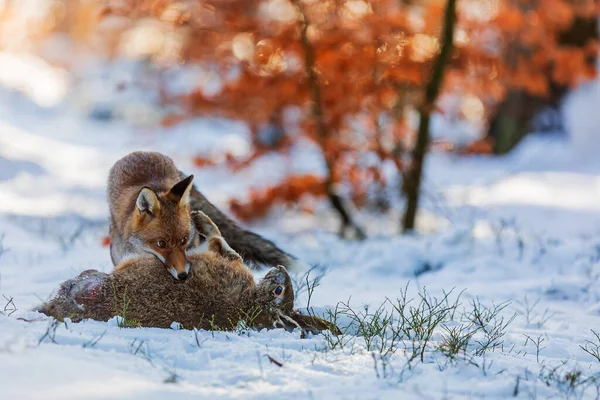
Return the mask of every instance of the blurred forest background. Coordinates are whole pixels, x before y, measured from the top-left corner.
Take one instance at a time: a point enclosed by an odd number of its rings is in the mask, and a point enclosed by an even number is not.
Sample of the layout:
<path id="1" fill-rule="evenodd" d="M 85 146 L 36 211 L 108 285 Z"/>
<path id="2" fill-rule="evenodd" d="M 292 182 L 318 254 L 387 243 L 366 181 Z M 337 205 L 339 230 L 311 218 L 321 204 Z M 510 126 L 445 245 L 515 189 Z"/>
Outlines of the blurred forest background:
<path id="1" fill-rule="evenodd" d="M 591 0 L 84 0 L 0 0 L 0 84 L 25 92 L 42 107 L 53 107 L 68 99 L 96 120 L 122 119 L 134 125 L 152 124 L 166 129 L 194 118 L 210 116 L 246 122 L 252 138 L 252 152 L 248 155 L 199 153 L 193 162 L 199 167 L 227 164 L 232 171 L 240 171 L 271 152 L 287 155 L 295 146 L 315 146 L 322 156 L 325 174 L 293 174 L 275 185 L 254 188 L 245 198 L 230 201 L 233 214 L 243 221 L 266 216 L 274 206 L 288 206 L 310 211 L 313 203 L 304 199 L 324 198 L 340 218 L 340 234 L 347 237 L 364 238 L 365 232 L 352 215 L 357 208 L 384 212 L 397 205 L 390 200 L 389 191 L 397 193 L 405 210 L 397 223 L 399 231 L 411 231 L 415 225 L 424 156 L 430 148 L 461 154 L 502 154 L 510 151 L 529 131 L 561 131 L 560 104 L 566 92 L 597 75 L 599 1 Z M 442 129 L 432 129 L 439 119 L 443 120 Z"/>

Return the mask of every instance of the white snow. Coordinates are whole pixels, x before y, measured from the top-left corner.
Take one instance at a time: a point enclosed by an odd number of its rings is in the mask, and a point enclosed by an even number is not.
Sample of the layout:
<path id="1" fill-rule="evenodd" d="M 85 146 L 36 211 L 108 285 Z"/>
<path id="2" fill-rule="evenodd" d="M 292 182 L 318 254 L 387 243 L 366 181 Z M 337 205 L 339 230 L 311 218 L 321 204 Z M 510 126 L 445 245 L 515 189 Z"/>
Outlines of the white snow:
<path id="1" fill-rule="evenodd" d="M 104 181 L 114 161 L 133 150 L 152 149 L 173 157 L 183 170 L 196 174 L 195 184 L 214 202 L 225 209 L 229 197 L 243 197 L 248 188 L 279 179 L 288 169 L 321 171 L 320 158 L 309 149 L 293 151 L 291 167 L 280 157 L 267 157 L 254 167 L 236 174 L 221 167 L 194 169 L 192 156 L 225 150 L 247 152 L 247 131 L 242 125 L 225 121 L 195 120 L 167 130 L 132 128 L 116 121 L 95 122 L 66 107 L 40 110 L 19 95 L 0 90 L 0 233 L 4 250 L 0 260 L 0 320 L 0 399 L 27 399 L 300 398 L 415 399 L 512 398 L 518 381 L 518 397 L 543 399 L 573 397 L 596 398 L 595 384 L 568 392 L 568 385 L 545 384 L 539 377 L 560 366 L 556 375 L 564 378 L 567 371 L 580 370 L 586 377 L 600 373 L 600 363 L 580 348 L 600 326 L 600 159 L 581 158 L 565 138 L 531 136 L 511 155 L 495 158 L 432 154 L 427 161 L 424 207 L 420 222 L 421 235 L 403 237 L 389 234 L 397 228 L 398 214 L 380 217 L 362 214 L 359 219 L 367 224 L 371 238 L 361 243 L 342 241 L 330 232 L 335 231 L 335 220 L 321 204 L 315 216 L 279 210 L 253 228 L 310 264 L 324 265 L 326 272 L 310 301 L 318 313 L 348 299 L 359 310 L 363 304 L 380 305 L 386 298 L 395 299 L 406 285 L 411 298 L 426 286 L 428 293 L 437 297 L 454 288 L 453 296 L 463 290 L 461 309 L 475 298 L 487 306 L 511 300 L 504 312 L 505 319 L 517 312 L 516 320 L 508 326 L 502 349 L 450 365 L 439 352 L 428 352 L 424 362 L 406 370 L 406 358 L 401 350 L 390 358 L 385 377 L 360 336 L 345 350 L 328 350 L 323 334 L 300 340 L 300 332 L 271 331 L 236 333 L 179 330 L 177 323 L 169 330 L 143 328 L 121 329 L 116 318 L 108 322 L 54 323 L 51 319 L 28 310 L 48 298 L 61 282 L 90 267 L 107 272 L 112 270 L 108 249 L 100 244 L 107 231 Z M 527 337 L 543 340 L 539 353 Z M 297 301 L 298 307 L 306 306 L 307 296 L 304 292 Z M 434 341 L 440 342 L 442 331 L 435 332 Z M 284 365 L 278 368 L 267 355 Z"/>

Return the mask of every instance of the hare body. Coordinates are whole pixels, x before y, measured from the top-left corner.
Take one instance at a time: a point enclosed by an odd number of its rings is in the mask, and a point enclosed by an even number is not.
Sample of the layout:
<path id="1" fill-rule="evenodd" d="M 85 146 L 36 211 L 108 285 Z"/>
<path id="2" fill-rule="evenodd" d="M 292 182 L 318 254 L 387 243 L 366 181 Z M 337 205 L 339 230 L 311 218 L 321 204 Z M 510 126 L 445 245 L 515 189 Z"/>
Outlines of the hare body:
<path id="1" fill-rule="evenodd" d="M 291 311 L 294 302 L 291 281 L 284 267 L 273 268 L 257 286 L 248 269 L 240 261 L 228 259 L 217 254 L 190 255 L 190 276 L 184 281 L 172 279 L 159 260 L 146 259 L 130 260 L 130 264 L 109 274 L 91 270 L 85 271 L 75 278 L 63 283 L 55 297 L 48 303 L 38 308 L 40 312 L 62 319 L 69 316 L 75 322 L 85 319 L 106 321 L 115 316 L 120 316 L 135 325 L 150 327 L 168 328 L 176 321 L 187 329 L 197 328 L 208 329 L 235 329 L 238 321 L 252 319 L 252 325 L 259 327 L 271 327 L 277 319 L 271 315 L 275 308 L 283 313 Z"/>

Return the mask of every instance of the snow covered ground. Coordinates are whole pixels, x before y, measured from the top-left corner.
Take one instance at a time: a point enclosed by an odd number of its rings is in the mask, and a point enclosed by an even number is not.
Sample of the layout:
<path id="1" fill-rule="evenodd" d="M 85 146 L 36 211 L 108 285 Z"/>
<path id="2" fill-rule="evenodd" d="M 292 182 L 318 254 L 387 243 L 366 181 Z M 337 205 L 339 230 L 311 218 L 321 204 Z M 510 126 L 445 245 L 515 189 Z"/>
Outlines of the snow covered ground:
<path id="1" fill-rule="evenodd" d="M 322 265 L 326 271 L 312 297 L 310 305 L 320 312 L 346 300 L 359 311 L 364 303 L 378 307 L 387 298 L 394 300 L 408 284 L 409 297 L 416 297 L 423 287 L 438 299 L 452 289 L 451 300 L 461 292 L 459 312 L 475 299 L 489 307 L 511 301 L 501 314 L 506 322 L 516 313 L 503 338 L 503 346 L 479 356 L 458 357 L 452 362 L 433 349 L 444 341 L 441 327 L 435 332 L 423 362 L 413 362 L 409 368 L 403 348 L 384 360 L 368 351 L 364 339 L 350 336 L 351 346 L 331 351 L 323 334 L 300 340 L 300 334 L 279 331 L 240 333 L 146 329 L 120 329 L 115 321 L 54 324 L 49 318 L 27 311 L 49 296 L 60 283 L 85 269 L 112 270 L 108 249 L 100 244 L 107 233 L 106 177 L 111 164 L 131 150 L 152 149 L 172 156 L 182 169 L 196 174 L 195 184 L 215 203 L 224 207 L 228 198 L 243 195 L 248 187 L 281 178 L 288 167 L 320 170 L 318 158 L 308 150 L 295 153 L 291 167 L 274 156 L 236 175 L 221 168 L 195 169 L 190 158 L 195 154 L 226 149 L 243 153 L 248 146 L 242 125 L 210 120 L 189 122 L 168 130 L 134 129 L 115 122 L 99 122 L 85 118 L 66 107 L 43 111 L 16 94 L 0 92 L 0 230 L 2 251 L 0 259 L 0 327 L 0 399 L 97 399 L 230 398 L 399 399 L 598 398 L 597 384 L 585 379 L 600 373 L 600 362 L 580 348 L 600 327 L 600 160 L 581 156 L 565 139 L 531 137 L 513 154 L 500 158 L 460 158 L 445 154 L 433 154 L 428 161 L 420 236 L 407 237 L 387 235 L 396 229 L 398 217 L 359 216 L 371 234 L 365 243 L 346 242 L 329 233 L 334 225 L 328 215 L 314 217 L 279 211 L 253 228 L 309 263 Z M 297 299 L 300 307 L 307 305 L 306 291 Z"/>

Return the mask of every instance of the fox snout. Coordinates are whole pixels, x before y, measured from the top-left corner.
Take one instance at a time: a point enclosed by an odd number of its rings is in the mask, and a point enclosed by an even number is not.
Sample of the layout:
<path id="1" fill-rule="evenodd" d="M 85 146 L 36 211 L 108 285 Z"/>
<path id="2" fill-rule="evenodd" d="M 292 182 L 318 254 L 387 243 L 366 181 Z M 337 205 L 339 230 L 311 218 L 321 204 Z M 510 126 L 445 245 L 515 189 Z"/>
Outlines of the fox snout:
<path id="1" fill-rule="evenodd" d="M 190 265 L 187 259 L 186 259 L 184 251 L 180 249 L 173 249 L 165 258 L 165 265 L 168 271 L 175 279 L 182 280 L 186 280 L 188 277 L 190 269 Z"/>
<path id="2" fill-rule="evenodd" d="M 187 261 L 184 266 L 179 268 L 167 264 L 167 269 L 170 274 L 176 279 L 181 280 L 185 280 L 188 278 L 190 267 L 190 265 Z"/>

